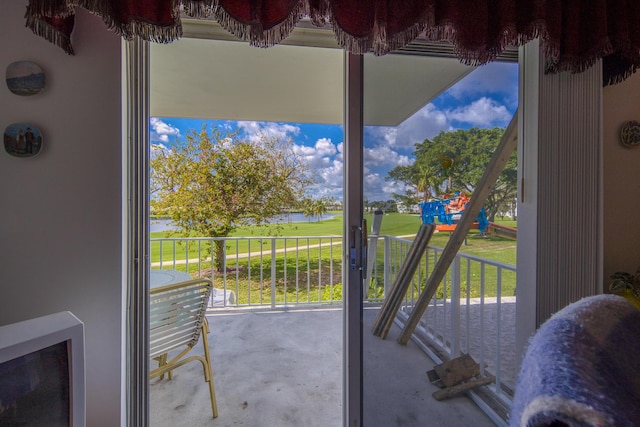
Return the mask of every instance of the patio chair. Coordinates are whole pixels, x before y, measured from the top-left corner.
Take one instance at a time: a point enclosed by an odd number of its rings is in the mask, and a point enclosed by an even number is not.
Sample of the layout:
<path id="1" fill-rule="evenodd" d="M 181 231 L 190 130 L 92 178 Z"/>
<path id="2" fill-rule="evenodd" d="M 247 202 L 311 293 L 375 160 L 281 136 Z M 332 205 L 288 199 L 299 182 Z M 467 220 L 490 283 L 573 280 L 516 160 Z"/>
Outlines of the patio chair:
<path id="1" fill-rule="evenodd" d="M 213 287 L 212 282 L 208 279 L 196 279 L 155 288 L 150 291 L 150 303 L 149 308 L 150 326 L 149 330 L 150 340 L 150 357 L 159 362 L 158 367 L 150 370 L 150 379 L 158 377 L 162 378 L 166 373 L 171 380 L 173 370 L 192 361 L 198 361 L 202 364 L 205 380 L 208 384 L 210 396 L 212 412 L 214 419 L 218 415 L 208 339 L 209 326 L 205 315 L 207 306 Z M 197 343 L 201 335 L 205 356 L 195 355 L 188 357 L 184 357 Z M 170 352 L 178 351 L 178 354 L 169 356 Z"/>

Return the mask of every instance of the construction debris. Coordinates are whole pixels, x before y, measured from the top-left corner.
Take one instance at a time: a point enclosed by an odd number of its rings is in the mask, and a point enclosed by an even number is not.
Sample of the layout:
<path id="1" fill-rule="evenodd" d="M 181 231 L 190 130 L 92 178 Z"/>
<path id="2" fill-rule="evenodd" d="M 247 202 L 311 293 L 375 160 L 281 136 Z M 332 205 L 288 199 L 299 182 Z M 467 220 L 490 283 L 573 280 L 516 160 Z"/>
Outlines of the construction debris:
<path id="1" fill-rule="evenodd" d="M 495 377 L 491 375 L 486 375 L 480 378 L 480 368 L 478 363 L 468 354 L 463 354 L 462 356 L 445 362 L 439 365 L 435 366 L 433 370 L 427 371 L 428 380 L 432 383 L 442 389 L 433 393 L 433 397 L 437 400 L 443 400 L 452 397 L 481 386 L 489 384 L 495 381 Z"/>

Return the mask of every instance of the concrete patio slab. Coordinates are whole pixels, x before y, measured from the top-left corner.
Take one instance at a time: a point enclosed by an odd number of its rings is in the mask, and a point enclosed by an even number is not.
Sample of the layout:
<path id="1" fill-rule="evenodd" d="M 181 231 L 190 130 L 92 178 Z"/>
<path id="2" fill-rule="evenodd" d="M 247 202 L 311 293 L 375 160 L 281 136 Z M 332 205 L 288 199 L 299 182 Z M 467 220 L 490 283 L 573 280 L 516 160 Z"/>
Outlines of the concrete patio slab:
<path id="1" fill-rule="evenodd" d="M 293 427 L 304 426 L 342 426 L 343 396 L 342 373 L 342 309 L 327 310 L 255 311 L 224 311 L 208 316 L 212 330 L 210 336 L 215 384 L 218 402 L 219 418 L 212 419 L 207 389 L 199 363 L 192 363 L 175 370 L 173 380 L 152 380 L 150 390 L 150 425 L 154 427 L 205 426 Z M 430 395 L 438 389 L 427 381 L 426 372 L 435 364 L 412 342 L 403 347 L 395 341 L 400 330 L 394 325 L 386 341 L 374 336 L 370 332 L 377 310 L 365 310 L 364 331 L 364 427 L 411 426 L 494 426 L 493 422 L 467 397 L 459 397 L 439 402 Z M 201 352 L 201 348 L 194 348 L 194 352 Z"/>

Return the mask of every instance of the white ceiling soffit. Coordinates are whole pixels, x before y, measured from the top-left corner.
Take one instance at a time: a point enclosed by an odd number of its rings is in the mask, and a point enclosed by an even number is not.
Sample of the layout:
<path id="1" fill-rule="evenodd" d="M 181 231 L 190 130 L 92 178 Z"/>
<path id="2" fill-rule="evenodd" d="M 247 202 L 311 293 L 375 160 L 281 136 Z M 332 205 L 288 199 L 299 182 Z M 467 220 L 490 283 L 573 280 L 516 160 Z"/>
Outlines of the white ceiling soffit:
<path id="1" fill-rule="evenodd" d="M 265 50 L 253 47 L 245 43 L 199 39 L 184 38 L 167 45 L 152 44 L 150 55 L 150 114 L 155 117 L 176 117 L 224 120 L 244 120 L 311 123 L 341 123 L 343 98 L 342 61 L 343 56 L 341 50 L 278 45 Z"/>
<path id="2" fill-rule="evenodd" d="M 169 44 L 151 44 L 151 69 L 150 73 L 151 93 L 151 116 L 193 118 L 216 120 L 242 120 L 301 123 L 341 124 L 343 120 L 343 51 L 338 49 L 332 31 L 315 29 L 304 25 L 297 29 L 280 45 L 264 49 L 252 47 L 245 43 L 229 42 L 236 39 L 213 21 L 183 20 L 184 38 Z M 472 70 L 452 57 L 451 48 L 447 45 L 417 42 L 403 50 L 402 55 L 365 56 L 364 82 L 365 104 L 364 120 L 366 125 L 397 126 Z M 425 56 L 431 50 L 436 56 Z"/>

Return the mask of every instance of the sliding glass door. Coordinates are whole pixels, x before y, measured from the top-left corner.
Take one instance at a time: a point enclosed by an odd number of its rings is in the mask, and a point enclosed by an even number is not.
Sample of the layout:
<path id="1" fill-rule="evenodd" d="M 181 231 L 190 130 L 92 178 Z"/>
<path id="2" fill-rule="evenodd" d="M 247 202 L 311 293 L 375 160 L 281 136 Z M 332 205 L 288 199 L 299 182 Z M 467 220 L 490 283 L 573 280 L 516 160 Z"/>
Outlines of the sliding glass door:
<path id="1" fill-rule="evenodd" d="M 345 346 L 352 342 L 345 335 L 342 295 L 347 295 L 348 271 L 344 248 L 352 243 L 343 234 L 351 198 L 343 192 L 343 175 L 350 157 L 344 137 L 344 52 L 336 48 L 281 45 L 264 50 L 233 41 L 189 36 L 168 45 L 152 45 L 150 55 L 150 222 L 149 285 L 153 288 L 165 279 L 206 278 L 213 282 L 214 294 L 208 308 L 213 373 L 220 420 L 251 425 L 306 426 L 321 418 L 326 425 L 343 424 L 343 375 L 352 372 L 343 368 Z M 190 425 L 209 422 L 208 393 L 197 364 L 176 370 L 173 379 L 152 379 L 149 388 L 150 425 Z M 186 177 L 178 172 L 182 167 L 190 172 Z M 279 173 L 287 179 L 278 183 Z M 352 352 L 361 353 L 357 343 Z"/>

